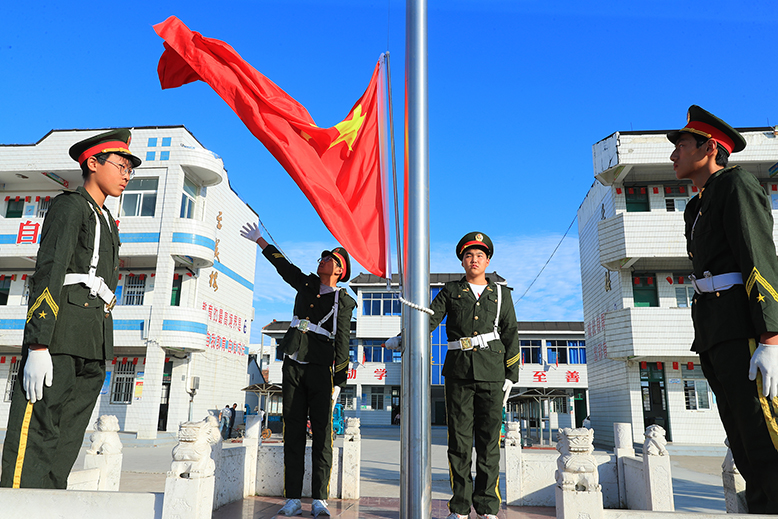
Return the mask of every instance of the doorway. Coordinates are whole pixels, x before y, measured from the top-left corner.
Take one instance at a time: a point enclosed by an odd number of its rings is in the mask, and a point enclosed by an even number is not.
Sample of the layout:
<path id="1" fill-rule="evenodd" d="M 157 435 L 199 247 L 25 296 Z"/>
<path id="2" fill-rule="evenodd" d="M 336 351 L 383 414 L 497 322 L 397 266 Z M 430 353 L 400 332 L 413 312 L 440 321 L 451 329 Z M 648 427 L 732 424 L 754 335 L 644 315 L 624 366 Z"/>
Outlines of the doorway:
<path id="1" fill-rule="evenodd" d="M 655 424 L 664 428 L 666 432 L 666 439 L 671 442 L 671 432 L 669 426 L 669 422 L 667 400 L 667 395 L 665 383 L 663 366 L 661 362 L 642 362 L 640 370 L 641 392 L 643 408 L 644 424 L 645 428 Z"/>

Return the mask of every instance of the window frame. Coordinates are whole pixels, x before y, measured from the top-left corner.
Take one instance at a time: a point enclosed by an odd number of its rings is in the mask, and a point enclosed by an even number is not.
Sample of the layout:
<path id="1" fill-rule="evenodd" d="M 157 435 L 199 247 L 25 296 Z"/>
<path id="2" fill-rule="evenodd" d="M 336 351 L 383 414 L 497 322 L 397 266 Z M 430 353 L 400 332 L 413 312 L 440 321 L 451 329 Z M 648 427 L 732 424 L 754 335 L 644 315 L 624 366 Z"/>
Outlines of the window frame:
<path id="1" fill-rule="evenodd" d="M 121 218 L 128 217 L 139 217 L 152 218 L 155 216 L 159 187 L 159 177 L 137 177 L 130 180 L 121 196 L 119 210 L 119 215 Z M 133 188 L 135 181 L 140 188 L 140 181 L 150 181 L 151 179 L 155 182 L 154 190 L 150 189 Z M 134 206 L 133 214 L 129 214 L 126 210 L 126 206 L 131 196 L 138 196 Z M 148 212 L 149 207 L 151 210 L 151 214 L 143 214 Z M 151 199 L 153 195 L 153 204 Z"/>
<path id="2" fill-rule="evenodd" d="M 124 405 L 128 405 L 132 403 L 136 374 L 136 364 L 129 359 L 126 361 L 113 364 L 110 397 L 110 404 Z"/>
<path id="3" fill-rule="evenodd" d="M 146 277 L 141 275 L 128 274 L 124 279 L 122 290 L 122 305 L 133 306 L 143 306 L 144 299 L 146 288 Z M 140 282 L 136 282 L 137 279 Z"/>
<path id="4" fill-rule="evenodd" d="M 9 365 L 9 370 L 4 397 L 4 402 L 11 402 L 12 400 L 15 384 L 18 377 L 18 373 L 21 361 L 21 357 L 17 357 L 17 360 Z"/>

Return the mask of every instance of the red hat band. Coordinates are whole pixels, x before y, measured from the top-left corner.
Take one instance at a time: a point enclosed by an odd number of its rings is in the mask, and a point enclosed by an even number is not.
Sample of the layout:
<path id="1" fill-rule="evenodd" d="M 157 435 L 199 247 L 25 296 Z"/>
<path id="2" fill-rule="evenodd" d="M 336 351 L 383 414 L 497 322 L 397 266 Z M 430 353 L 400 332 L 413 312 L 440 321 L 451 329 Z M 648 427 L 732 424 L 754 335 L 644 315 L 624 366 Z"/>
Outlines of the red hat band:
<path id="1" fill-rule="evenodd" d="M 78 162 L 81 164 L 90 157 L 102 153 L 131 153 L 126 142 L 118 141 L 110 141 L 108 142 L 104 142 L 94 146 L 84 151 L 79 157 Z"/>
<path id="2" fill-rule="evenodd" d="M 459 252 L 462 253 L 468 248 L 474 246 L 479 246 L 484 247 L 488 252 L 489 248 L 484 242 L 480 241 L 477 241 L 473 240 L 475 241 L 470 241 L 465 243 L 461 248 Z"/>
<path id="3" fill-rule="evenodd" d="M 334 256 L 338 261 L 342 269 L 342 273 L 340 277 L 342 279 L 344 275 L 348 274 L 347 273 L 346 268 L 346 263 L 344 257 L 340 254 L 334 251 L 331 251 L 332 256 Z"/>
<path id="4" fill-rule="evenodd" d="M 693 133 L 714 139 L 719 143 L 731 154 L 734 147 L 734 144 L 733 140 L 720 130 L 706 123 L 698 121 L 689 121 L 686 127 L 678 131 L 687 132 Z"/>

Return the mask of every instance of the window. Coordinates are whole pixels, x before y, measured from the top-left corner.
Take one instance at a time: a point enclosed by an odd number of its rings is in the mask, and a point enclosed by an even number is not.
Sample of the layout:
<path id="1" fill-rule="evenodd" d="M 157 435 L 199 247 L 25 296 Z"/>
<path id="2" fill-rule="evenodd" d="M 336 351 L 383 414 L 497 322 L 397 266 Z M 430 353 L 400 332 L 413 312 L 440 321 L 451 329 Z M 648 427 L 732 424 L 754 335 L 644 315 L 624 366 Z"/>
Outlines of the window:
<path id="1" fill-rule="evenodd" d="M 10 291 L 11 277 L 7 275 L 4 279 L 0 280 L 0 306 L 8 305 L 8 299 Z"/>
<path id="2" fill-rule="evenodd" d="M 339 402 L 342 406 L 344 410 L 354 410 L 355 408 L 356 388 L 353 386 L 345 386 L 341 391 L 339 397 Z"/>
<path id="3" fill-rule="evenodd" d="M 399 299 L 399 293 L 393 292 L 385 292 L 369 293 L 362 293 L 363 315 L 390 315 L 397 316 L 401 315 L 401 305 Z"/>
<path id="4" fill-rule="evenodd" d="M 167 147 L 171 146 L 171 137 L 164 137 L 163 139 L 162 137 L 161 146 L 163 147 Z"/>
<path id="5" fill-rule="evenodd" d="M 127 404 L 131 403 L 134 386 L 135 376 L 135 365 L 130 361 L 118 362 L 114 365 L 112 379 L 113 377 L 110 403 L 122 403 Z"/>
<path id="6" fill-rule="evenodd" d="M 380 410 L 384 409 L 384 387 L 371 387 L 371 409 L 376 410 Z"/>
<path id="7" fill-rule="evenodd" d="M 121 216 L 144 216 L 151 217 L 155 216 L 155 210 L 157 194 L 158 178 L 136 178 L 129 181 L 122 196 L 121 209 Z"/>
<path id="8" fill-rule="evenodd" d="M 687 287 L 676 287 L 675 290 L 676 297 L 677 307 L 682 308 L 686 308 L 690 307 L 694 295 L 694 291 L 693 287 L 689 286 Z"/>
<path id="9" fill-rule="evenodd" d="M 148 141 L 148 147 L 156 147 L 157 145 L 157 138 L 149 138 Z"/>
<path id="10" fill-rule="evenodd" d="M 175 275 L 173 281 L 170 306 L 180 306 L 181 292 L 182 280 L 183 276 Z"/>
<path id="11" fill-rule="evenodd" d="M 24 285 L 20 304 L 23 306 L 27 306 L 28 305 L 29 297 L 30 286 L 29 286 L 31 278 L 28 276 L 24 281 Z"/>
<path id="12" fill-rule="evenodd" d="M 655 274 L 633 274 L 633 298 L 635 307 L 658 307 L 659 305 Z"/>
<path id="13" fill-rule="evenodd" d="M 17 377 L 21 359 L 19 356 L 16 361 L 11 363 L 9 367 L 9 371 L 5 393 L 4 398 L 4 402 L 10 402 L 12 399 L 15 384 Z"/>
<path id="14" fill-rule="evenodd" d="M 147 161 L 154 161 L 156 158 L 156 152 L 154 151 L 147 151 L 145 159 Z"/>
<path id="15" fill-rule="evenodd" d="M 569 414 L 568 399 L 563 397 L 550 398 L 550 412 L 560 414 Z"/>
<path id="16" fill-rule="evenodd" d="M 122 305 L 143 305 L 143 302 L 145 290 L 145 275 L 128 275 L 125 279 L 123 287 L 123 296 Z"/>
<path id="17" fill-rule="evenodd" d="M 689 186 L 683 185 L 676 185 L 672 186 L 664 186 L 666 210 L 670 212 L 678 211 L 682 213 L 685 209 L 689 198 Z"/>
<path id="18" fill-rule="evenodd" d="M 570 340 L 546 340 L 547 359 L 549 364 L 585 364 L 586 360 L 585 345 L 584 341 Z"/>
<path id="19" fill-rule="evenodd" d="M 358 342 L 354 339 L 349 339 L 349 358 L 350 362 L 359 362 L 358 355 Z"/>
<path id="20" fill-rule="evenodd" d="M 165 161 L 169 160 L 170 155 L 170 151 L 161 151 L 160 154 L 160 161 Z"/>
<path id="21" fill-rule="evenodd" d="M 48 210 L 51 204 L 51 199 L 46 200 L 44 197 L 38 203 L 37 218 L 45 218 Z"/>
<path id="22" fill-rule="evenodd" d="M 645 212 L 650 211 L 649 201 L 646 186 L 634 186 L 632 187 L 625 187 L 625 194 L 626 208 L 627 212 Z"/>
<path id="23" fill-rule="evenodd" d="M 531 363 L 532 364 L 541 364 L 541 340 L 521 340 L 520 343 L 522 363 L 525 364 Z"/>
<path id="24" fill-rule="evenodd" d="M 8 200 L 7 204 L 5 218 L 21 218 L 23 211 L 25 202 L 23 198 L 18 201 L 12 200 Z"/>
<path id="25" fill-rule="evenodd" d="M 187 178 L 184 178 L 184 182 L 180 215 L 180 218 L 185 218 L 190 219 L 194 217 L 194 210 L 198 187 L 194 183 Z"/>
<path id="26" fill-rule="evenodd" d="M 365 339 L 363 342 L 363 346 L 365 362 L 400 362 L 400 360 L 395 360 L 394 358 L 393 351 L 382 347 L 381 344 L 385 343 L 385 340 L 375 339 Z"/>
<path id="27" fill-rule="evenodd" d="M 686 365 L 682 365 L 681 372 L 684 388 L 686 410 L 710 409 L 710 404 L 708 384 L 699 365 L 693 365 L 694 369 L 690 370 Z"/>

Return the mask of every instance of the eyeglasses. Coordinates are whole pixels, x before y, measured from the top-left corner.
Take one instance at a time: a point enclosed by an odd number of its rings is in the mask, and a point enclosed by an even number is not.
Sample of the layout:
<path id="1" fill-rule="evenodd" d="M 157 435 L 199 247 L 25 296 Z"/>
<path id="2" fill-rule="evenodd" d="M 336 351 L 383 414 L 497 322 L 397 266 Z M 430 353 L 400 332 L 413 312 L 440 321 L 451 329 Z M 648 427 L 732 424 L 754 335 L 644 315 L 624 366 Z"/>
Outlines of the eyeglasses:
<path id="1" fill-rule="evenodd" d="M 127 166 L 105 159 L 105 161 L 117 167 L 122 175 L 122 176 L 127 175 L 129 179 L 132 179 L 134 175 L 134 171 L 131 167 Z"/>
<path id="2" fill-rule="evenodd" d="M 321 258 L 317 261 L 321 264 L 322 263 L 326 263 L 330 261 L 334 261 L 337 263 L 336 264 L 340 265 L 340 264 L 337 260 L 337 259 L 332 256 L 326 256 Z"/>

